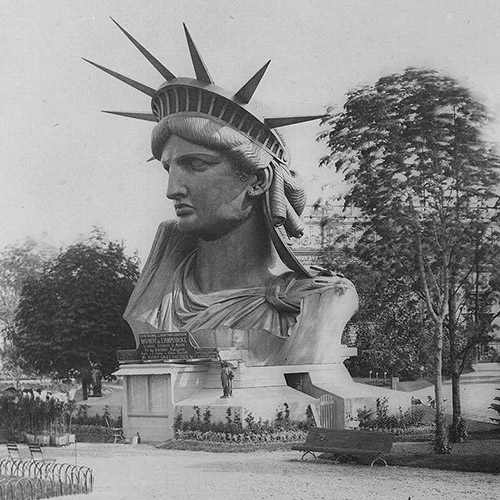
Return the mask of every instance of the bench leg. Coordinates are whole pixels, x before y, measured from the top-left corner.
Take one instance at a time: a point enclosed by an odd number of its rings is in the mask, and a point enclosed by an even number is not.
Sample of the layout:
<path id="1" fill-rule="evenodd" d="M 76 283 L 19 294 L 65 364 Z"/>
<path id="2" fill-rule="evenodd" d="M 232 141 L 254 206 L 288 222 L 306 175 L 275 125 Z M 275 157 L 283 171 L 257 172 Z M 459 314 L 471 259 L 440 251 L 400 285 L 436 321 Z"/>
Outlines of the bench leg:
<path id="1" fill-rule="evenodd" d="M 385 467 L 386 466 L 388 465 L 384 457 L 380 452 L 374 459 L 371 463 L 370 467 L 371 466 L 372 468 L 374 464 L 379 460 L 384 463 Z"/>
<path id="2" fill-rule="evenodd" d="M 316 461 L 317 457 L 318 456 L 316 456 L 314 451 L 310 451 L 310 450 L 304 452 L 301 458 L 302 461 L 307 454 L 311 454 L 314 458 Z"/>

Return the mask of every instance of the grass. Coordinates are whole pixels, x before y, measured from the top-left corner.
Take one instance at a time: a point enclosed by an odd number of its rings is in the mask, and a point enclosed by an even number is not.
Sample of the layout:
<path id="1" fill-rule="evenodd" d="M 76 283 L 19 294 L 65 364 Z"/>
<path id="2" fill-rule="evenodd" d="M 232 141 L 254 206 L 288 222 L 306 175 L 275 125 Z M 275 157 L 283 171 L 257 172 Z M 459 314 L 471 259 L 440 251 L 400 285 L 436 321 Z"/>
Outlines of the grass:
<path id="1" fill-rule="evenodd" d="M 434 469 L 467 472 L 500 473 L 500 451 L 498 454 L 472 455 L 461 454 L 457 455 L 452 454 L 446 455 L 437 455 L 432 453 L 418 454 L 392 454 L 387 457 L 388 464 L 393 466 Z M 499 451 L 500 449 L 500 441 L 499 443 Z"/>
<path id="2" fill-rule="evenodd" d="M 420 468 L 455 471 L 460 472 L 500 473 L 500 453 L 491 455 L 462 454 L 456 455 L 437 455 L 431 452 L 427 453 L 391 453 L 385 456 L 385 458 L 389 466 Z M 371 464 L 371 459 L 364 457 L 349 461 L 342 459 L 343 462 L 356 463 L 367 465 Z M 318 457 L 319 461 L 337 462 L 336 457 L 331 454 L 323 454 Z"/>
<path id="3" fill-rule="evenodd" d="M 401 436 L 398 441 L 406 442 L 410 450 L 393 449 L 386 457 L 388 464 L 392 466 L 435 469 L 465 472 L 479 472 L 500 474 L 500 427 L 478 422 L 471 422 L 472 431 L 466 443 L 454 445 L 453 453 L 446 455 L 437 455 L 432 452 L 430 442 L 432 435 L 419 436 L 420 443 L 411 443 L 415 439 L 405 439 L 409 436 Z M 277 451 L 290 451 L 293 445 L 298 443 L 286 443 L 280 442 L 233 444 L 229 443 L 213 443 L 204 441 L 186 440 L 171 440 L 158 445 L 158 448 L 209 452 L 214 453 L 246 453 L 260 451 L 272 452 Z M 318 459 L 332 461 L 332 455 L 322 454 Z M 366 460 L 357 462 L 366 464 Z M 411 447 L 415 447 L 415 451 L 411 451 Z M 296 458 L 299 459 L 299 451 Z"/>
<path id="4" fill-rule="evenodd" d="M 432 381 L 425 379 L 419 379 L 411 381 L 402 381 L 398 382 L 397 386 L 397 390 L 405 392 L 410 392 L 426 388 L 429 388 L 429 394 L 433 395 L 433 385 Z M 384 378 L 379 379 L 362 377 L 353 377 L 353 380 L 358 383 L 363 383 L 369 385 L 382 386 L 391 387 L 391 379 L 387 378 L 384 382 Z"/>

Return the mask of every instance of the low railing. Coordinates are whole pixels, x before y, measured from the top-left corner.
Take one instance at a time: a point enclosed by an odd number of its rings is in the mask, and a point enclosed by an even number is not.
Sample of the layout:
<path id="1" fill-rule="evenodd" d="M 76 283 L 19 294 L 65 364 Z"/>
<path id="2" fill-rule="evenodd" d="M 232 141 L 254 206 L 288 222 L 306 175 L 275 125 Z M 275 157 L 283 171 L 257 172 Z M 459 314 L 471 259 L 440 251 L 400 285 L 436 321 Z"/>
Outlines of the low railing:
<path id="1" fill-rule="evenodd" d="M 93 488 L 93 471 L 89 467 L 53 462 L 47 462 L 31 460 L 21 460 L 8 458 L 0 460 L 0 500 L 32 500 L 67 495 L 91 493 Z"/>

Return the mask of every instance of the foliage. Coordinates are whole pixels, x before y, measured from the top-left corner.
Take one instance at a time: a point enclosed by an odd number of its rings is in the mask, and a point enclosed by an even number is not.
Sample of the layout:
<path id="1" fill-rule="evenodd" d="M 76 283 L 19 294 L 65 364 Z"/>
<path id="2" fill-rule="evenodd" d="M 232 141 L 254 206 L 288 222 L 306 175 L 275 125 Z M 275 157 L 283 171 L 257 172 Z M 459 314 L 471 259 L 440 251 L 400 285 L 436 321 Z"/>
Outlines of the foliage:
<path id="1" fill-rule="evenodd" d="M 11 435 L 22 434 L 53 434 L 70 433 L 96 436 L 109 437 L 110 431 L 106 421 L 107 418 L 112 427 L 121 427 L 122 423 L 121 415 L 118 419 L 112 418 L 109 412 L 109 408 L 105 407 L 102 415 L 98 414 L 91 416 L 87 415 L 88 404 L 78 404 L 73 400 L 63 402 L 53 399 L 45 400 L 25 395 L 21 392 L 14 393 L 6 392 L 0 395 L 0 428 L 8 429 Z"/>
<path id="2" fill-rule="evenodd" d="M 369 267 L 364 261 L 357 257 L 353 248 L 334 249 L 335 244 L 321 250 L 319 264 L 324 268 L 337 271 L 349 277 L 356 285 L 360 303 L 358 312 L 347 326 L 344 334 L 346 343 L 351 343 L 350 338 L 356 338 L 355 344 L 358 349 L 358 356 L 345 362 L 352 376 L 368 376 L 370 371 L 388 374 L 406 379 L 413 380 L 421 376 L 421 366 L 427 374 L 432 368 L 432 325 L 418 295 L 400 279 L 396 279 Z"/>
<path id="3" fill-rule="evenodd" d="M 71 246 L 59 254 L 50 265 L 38 276 L 29 278 L 25 281 L 16 315 L 17 329 L 14 345 L 22 357 L 25 366 L 29 366 L 40 374 L 66 376 L 76 370 L 82 372 L 90 369 L 89 360 L 100 363 L 104 377 L 109 375 L 117 368 L 116 349 L 134 347 L 133 336 L 121 317 L 138 276 L 138 263 L 136 258 L 127 257 L 121 244 L 104 240 L 104 235 L 96 230 L 88 240 Z"/>
<path id="4" fill-rule="evenodd" d="M 200 410 L 197 406 L 193 407 L 194 413 L 188 422 L 183 420 L 182 412 L 178 413 L 174 420 L 174 428 L 176 439 L 204 441 L 222 443 L 252 443 L 275 442 L 293 442 L 305 439 L 310 423 L 306 421 L 295 421 L 290 419 L 289 405 L 285 403 L 276 410 L 276 418 L 271 422 L 260 419 L 256 421 L 251 412 L 245 411 L 244 426 L 239 412 L 233 412 L 232 407 L 227 408 L 225 421 L 212 422 L 210 419 L 211 415 L 209 407 L 205 410 L 203 419 L 201 419 Z"/>
<path id="5" fill-rule="evenodd" d="M 359 427 L 368 429 L 372 420 L 372 418 L 374 414 L 374 410 L 365 408 L 361 409 L 357 409 L 357 419 L 359 422 Z"/>
<path id="6" fill-rule="evenodd" d="M 13 434 L 21 432 L 28 432 L 32 433 L 49 432 L 56 433 L 69 432 L 71 428 L 73 418 L 77 410 L 76 403 L 73 401 L 62 402 L 54 399 L 45 400 L 31 396 L 25 395 L 20 392 L 14 393 L 6 392 L 0 395 L 0 422 Z"/>
<path id="7" fill-rule="evenodd" d="M 108 437 L 110 436 L 110 432 L 108 427 L 104 425 L 96 424 L 73 424 L 72 428 L 72 432 L 77 435 L 88 435 Z"/>
<path id="8" fill-rule="evenodd" d="M 428 314 L 433 322 L 436 411 L 442 414 L 442 358 L 444 333 L 448 338 L 452 380 L 456 389 L 467 357 L 473 347 L 486 339 L 485 321 L 479 321 L 480 310 L 467 315 L 468 283 L 477 282 L 499 251 L 498 234 L 499 198 L 494 190 L 499 180 L 500 158 L 481 135 L 489 120 L 486 108 L 454 80 L 432 71 L 409 68 L 403 73 L 382 78 L 374 85 L 350 91 L 343 112 L 330 114 L 324 121 L 328 128 L 320 137 L 327 141 L 330 152 L 321 162 L 345 173 L 352 187 L 345 201 L 361 210 L 364 219 L 357 225 L 360 232 L 359 253 L 370 266 L 394 278 L 400 279 L 424 300 Z M 439 442 L 434 449 L 445 451 L 442 416 L 437 415 L 436 426 Z M 454 422 L 460 418 L 459 400 L 454 398 Z"/>
<path id="9" fill-rule="evenodd" d="M 4 248 L 0 253 L 0 337 L 4 337 L 5 343 L 0 353 L 2 357 L 2 371 L 7 372 L 13 379 L 19 379 L 21 375 L 18 365 L 18 354 L 12 346 L 12 340 L 15 334 L 15 313 L 20 297 L 23 286 L 28 279 L 39 276 L 56 251 L 50 247 L 32 239 L 28 239 L 20 246 L 10 245 Z"/>
<path id="10" fill-rule="evenodd" d="M 373 430 L 386 431 L 390 431 L 399 434 L 403 434 L 415 432 L 416 428 L 426 430 L 424 419 L 424 414 L 422 410 L 416 407 L 412 407 L 404 412 L 400 410 L 398 414 L 389 414 L 388 409 L 388 397 L 377 398 L 375 411 L 372 409 L 358 409 L 357 415 L 360 423 L 360 428 Z"/>

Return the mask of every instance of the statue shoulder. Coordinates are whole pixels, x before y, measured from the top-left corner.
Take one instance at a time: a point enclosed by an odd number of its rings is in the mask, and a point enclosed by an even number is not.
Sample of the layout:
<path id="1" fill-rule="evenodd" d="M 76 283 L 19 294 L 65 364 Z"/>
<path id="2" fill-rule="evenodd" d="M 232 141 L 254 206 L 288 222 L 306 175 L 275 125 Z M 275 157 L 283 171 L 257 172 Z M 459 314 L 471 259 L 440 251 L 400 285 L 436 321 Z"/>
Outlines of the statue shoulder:
<path id="1" fill-rule="evenodd" d="M 330 292 L 340 296 L 345 293 L 352 292 L 357 295 L 355 288 L 352 282 L 341 275 L 336 274 L 329 276 L 320 275 L 310 278 L 305 278 L 294 272 L 287 272 L 275 278 L 268 286 L 266 294 L 267 301 L 279 310 L 283 310 L 291 312 L 300 312 L 300 305 L 302 300 L 309 295 Z"/>

